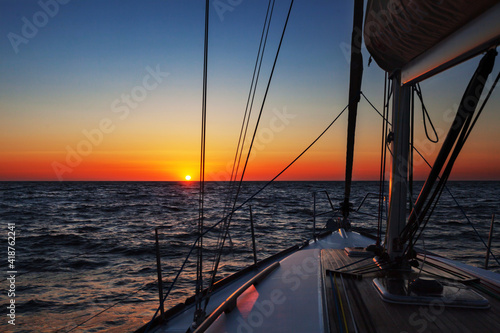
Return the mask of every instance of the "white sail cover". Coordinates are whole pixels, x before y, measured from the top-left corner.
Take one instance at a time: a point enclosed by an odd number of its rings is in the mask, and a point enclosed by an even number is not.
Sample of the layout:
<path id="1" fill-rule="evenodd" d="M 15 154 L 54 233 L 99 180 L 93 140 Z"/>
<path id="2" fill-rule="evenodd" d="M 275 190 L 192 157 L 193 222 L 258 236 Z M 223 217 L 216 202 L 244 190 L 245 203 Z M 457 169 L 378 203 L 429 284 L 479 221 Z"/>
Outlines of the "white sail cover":
<path id="1" fill-rule="evenodd" d="M 499 2 L 498 0 L 378 0 L 369 0 L 367 6 L 364 30 L 365 43 L 369 52 L 380 67 L 389 72 L 400 68 L 441 41 L 454 32 Z"/>

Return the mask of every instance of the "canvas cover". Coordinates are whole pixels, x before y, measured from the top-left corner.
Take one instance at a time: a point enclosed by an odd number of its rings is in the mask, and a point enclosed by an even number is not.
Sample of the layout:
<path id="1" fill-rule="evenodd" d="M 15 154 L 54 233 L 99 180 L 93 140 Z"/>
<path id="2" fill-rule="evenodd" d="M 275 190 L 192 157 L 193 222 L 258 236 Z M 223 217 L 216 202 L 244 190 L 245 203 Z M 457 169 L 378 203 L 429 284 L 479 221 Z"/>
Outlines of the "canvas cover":
<path id="1" fill-rule="evenodd" d="M 500 1 L 500 0 L 369 0 L 367 6 L 364 29 L 364 36 L 366 47 L 378 65 L 383 69 L 390 72 L 403 67 L 407 63 L 419 55 L 423 53 L 455 31 L 487 10 Z"/>

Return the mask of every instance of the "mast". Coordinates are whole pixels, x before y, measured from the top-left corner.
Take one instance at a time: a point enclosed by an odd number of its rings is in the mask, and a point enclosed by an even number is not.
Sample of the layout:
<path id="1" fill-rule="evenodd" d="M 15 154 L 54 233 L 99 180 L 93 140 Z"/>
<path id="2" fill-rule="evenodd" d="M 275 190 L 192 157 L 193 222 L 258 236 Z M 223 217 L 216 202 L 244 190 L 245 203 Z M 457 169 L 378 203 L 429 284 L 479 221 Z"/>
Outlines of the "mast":
<path id="1" fill-rule="evenodd" d="M 423 80 L 439 72 L 447 69 L 500 43 L 500 27 L 497 19 L 500 12 L 500 4 L 496 4 L 488 11 L 473 20 L 415 59 L 393 74 L 394 91 L 393 110 L 394 141 L 392 145 L 393 159 L 390 184 L 390 200 L 386 243 L 390 258 L 394 259 L 402 255 L 405 247 L 404 242 L 409 239 L 410 230 L 403 231 L 407 217 L 406 202 L 407 185 L 408 137 L 410 98 L 410 84 Z M 421 213 L 433 187 L 453 145 L 455 141 L 447 138 L 451 135 L 457 137 L 459 131 L 452 128 L 446 139 L 426 182 L 408 219 L 408 227 L 412 228 Z M 474 92 L 477 88 L 471 88 Z"/>
<path id="2" fill-rule="evenodd" d="M 397 71 L 392 75 L 393 99 L 393 108 L 392 119 L 393 127 L 391 148 L 392 154 L 392 162 L 389 186 L 389 205 L 387 233 L 386 243 L 389 256 L 393 260 L 402 255 L 404 248 L 400 241 L 400 234 L 406 224 L 407 210 L 408 167 L 409 145 L 410 121 L 410 85 L 401 86 L 401 72 Z"/>
<path id="3" fill-rule="evenodd" d="M 350 207 L 350 195 L 352 179 L 352 173 L 354 154 L 354 147 L 357 111 L 358 103 L 360 99 L 360 95 L 363 69 L 363 61 L 361 52 L 362 40 L 363 3 L 363 0 L 355 0 L 354 9 L 353 27 L 351 43 L 350 79 L 349 90 L 348 123 L 346 158 L 345 188 L 344 199 L 342 206 L 342 210 L 344 222 L 348 219 Z"/>
<path id="4" fill-rule="evenodd" d="M 364 35 L 366 47 L 379 66 L 391 75 L 393 82 L 393 127 L 391 152 L 393 156 L 389 189 L 390 198 L 386 241 L 386 247 L 392 260 L 402 256 L 407 242 L 418 218 L 439 172 L 432 171 L 431 181 L 426 183 L 414 207 L 405 231 L 405 226 L 408 215 L 407 208 L 409 135 L 410 85 L 434 75 L 500 44 L 500 27 L 498 20 L 500 5 L 497 1 L 488 0 L 464 2 L 459 6 L 452 0 L 442 0 L 437 8 L 433 0 L 422 0 L 417 7 L 405 6 L 404 11 L 391 9 L 391 5 L 384 0 L 370 0 L 367 7 Z M 447 157 L 438 157 L 438 168 Z M 424 16 L 420 16 L 422 8 L 426 8 Z M 382 23 L 381 17 L 388 17 Z"/>

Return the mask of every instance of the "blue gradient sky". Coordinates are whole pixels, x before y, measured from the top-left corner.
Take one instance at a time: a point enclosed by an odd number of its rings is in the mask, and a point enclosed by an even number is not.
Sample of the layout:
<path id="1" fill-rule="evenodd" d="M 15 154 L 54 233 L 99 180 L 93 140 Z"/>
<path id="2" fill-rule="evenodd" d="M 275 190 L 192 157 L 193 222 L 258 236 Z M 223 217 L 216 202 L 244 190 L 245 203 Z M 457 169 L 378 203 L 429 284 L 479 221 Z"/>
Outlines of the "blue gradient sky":
<path id="1" fill-rule="evenodd" d="M 58 3 L 57 13 L 50 18 L 37 1 L 2 1 L 0 5 L 0 141 L 0 179 L 86 180 L 179 180 L 189 173 L 196 179 L 198 168 L 203 49 L 204 1 L 186 0 L 138 1 L 55 1 L 41 0 L 53 10 Z M 296 0 L 264 112 L 261 130 L 272 129 L 277 114 L 285 112 L 294 116 L 270 136 L 262 136 L 248 172 L 249 179 L 268 179 L 278 172 L 315 138 L 347 103 L 348 69 L 346 54 L 351 35 L 352 3 L 347 1 Z M 227 175 L 226 165 L 232 161 L 268 1 L 232 1 L 231 9 L 221 14 L 216 9 L 217 1 L 211 1 L 208 103 L 208 174 L 213 179 L 224 179 Z M 455 179 L 500 179 L 499 93 L 495 93 L 457 165 Z M 332 129 L 283 179 L 343 179 L 346 117 L 342 117 Z M 444 132 L 449 128 L 449 112 L 458 102 L 479 59 L 474 59 L 422 84 L 423 94 L 436 126 Z M 364 102 L 359 112 L 354 175 L 356 179 L 375 179 L 378 175 L 380 117 Z M 279 0 L 276 6 L 258 92 L 256 106 L 260 104 L 289 3 Z M 121 99 L 142 85 L 148 69 L 158 68 L 168 75 L 123 117 L 111 105 L 127 106 Z M 365 71 L 363 91 L 379 108 L 382 103 L 383 73 L 373 62 Z M 13 33 L 22 37 L 26 19 L 31 23 L 40 19 L 37 34 L 18 45 L 17 54 L 9 38 Z M 432 160 L 438 148 L 427 143 L 420 123 L 415 133 L 424 153 Z M 82 141 L 90 141 L 82 132 L 95 133 L 104 118 L 110 121 L 107 133 L 102 132 L 88 148 Z M 422 179 L 428 170 L 421 166 L 418 174 Z M 487 171 L 479 175 L 477 166 L 486 166 Z M 78 158 L 68 155 L 79 149 Z M 365 66 L 369 57 L 365 52 Z"/>

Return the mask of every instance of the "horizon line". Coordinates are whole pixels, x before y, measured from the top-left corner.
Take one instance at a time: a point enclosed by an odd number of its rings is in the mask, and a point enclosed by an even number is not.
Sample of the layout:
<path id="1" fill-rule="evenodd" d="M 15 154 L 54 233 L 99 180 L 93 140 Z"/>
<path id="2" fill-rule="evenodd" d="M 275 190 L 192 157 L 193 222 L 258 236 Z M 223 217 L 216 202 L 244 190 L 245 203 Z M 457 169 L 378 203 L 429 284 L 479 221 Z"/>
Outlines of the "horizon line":
<path id="1" fill-rule="evenodd" d="M 0 182 L 58 182 L 62 183 L 69 182 L 167 182 L 190 183 L 199 183 L 199 180 L 131 180 L 97 180 L 93 179 L 83 180 L 42 180 L 38 179 L 20 180 L 13 179 L 9 180 L 4 180 L 0 179 Z M 345 182 L 345 180 L 303 180 L 299 179 L 297 180 L 275 180 L 271 182 Z M 500 179 L 451 179 L 447 181 L 456 182 L 491 182 L 500 181 Z M 351 180 L 354 182 L 380 182 L 380 180 L 376 179 L 371 180 L 369 179 L 364 179 L 360 180 Z M 227 182 L 232 182 L 229 180 L 205 180 L 206 183 Z M 243 180 L 243 182 L 270 182 L 270 180 Z M 421 182 L 425 182 L 427 179 L 415 179 L 412 181 Z M 384 182 L 389 182 L 389 180 L 385 180 Z"/>

